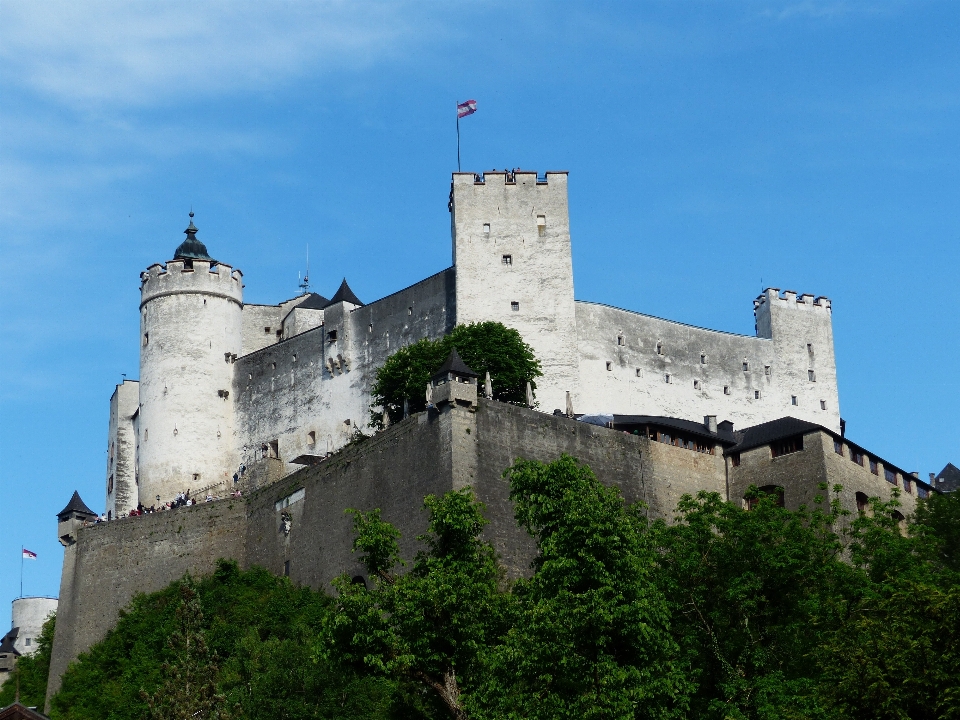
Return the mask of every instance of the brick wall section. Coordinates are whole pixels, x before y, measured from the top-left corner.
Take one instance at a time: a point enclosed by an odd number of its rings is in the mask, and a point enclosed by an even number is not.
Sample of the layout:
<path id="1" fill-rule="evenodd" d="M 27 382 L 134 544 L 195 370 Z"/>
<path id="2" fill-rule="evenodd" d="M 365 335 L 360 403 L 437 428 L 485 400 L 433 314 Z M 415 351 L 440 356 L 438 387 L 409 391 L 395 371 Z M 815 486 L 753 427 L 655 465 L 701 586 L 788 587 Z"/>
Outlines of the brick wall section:
<path id="1" fill-rule="evenodd" d="M 244 506 L 242 502 L 226 500 L 134 518 L 129 518 L 79 529 L 76 543 L 66 548 L 57 625 L 50 671 L 48 698 L 59 688 L 60 678 L 70 662 L 104 637 L 116 622 L 118 613 L 137 593 L 149 593 L 163 588 L 186 573 L 198 576 L 211 574 L 218 558 L 233 558 L 243 563 Z"/>

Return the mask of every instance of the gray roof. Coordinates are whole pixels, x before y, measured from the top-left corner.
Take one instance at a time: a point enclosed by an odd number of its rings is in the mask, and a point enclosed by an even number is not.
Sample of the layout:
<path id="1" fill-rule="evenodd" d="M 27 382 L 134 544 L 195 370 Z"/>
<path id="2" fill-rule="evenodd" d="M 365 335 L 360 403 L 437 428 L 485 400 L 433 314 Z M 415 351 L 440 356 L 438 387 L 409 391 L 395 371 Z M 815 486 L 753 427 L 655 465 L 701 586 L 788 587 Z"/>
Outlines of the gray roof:
<path id="1" fill-rule="evenodd" d="M 64 516 L 72 513 L 85 514 L 91 517 L 96 517 L 97 513 L 89 509 L 81 499 L 77 491 L 74 491 L 73 495 L 65 508 L 57 514 L 58 519 Z"/>
<path id="2" fill-rule="evenodd" d="M 18 655 L 22 654 L 15 648 L 14 643 L 18 637 L 19 631 L 19 627 L 15 627 L 2 637 L 2 641 L 0 641 L 0 652 L 7 653 L 12 653 Z"/>
<path id="3" fill-rule="evenodd" d="M 298 308 L 305 309 L 322 309 L 331 303 L 331 301 L 321 295 L 314 293 L 309 293 L 306 298 L 306 299 L 294 306 L 294 309 Z"/>
<path id="4" fill-rule="evenodd" d="M 942 492 L 953 492 L 960 489 L 960 470 L 951 463 L 948 463 L 941 472 L 937 475 L 935 485 L 936 489 Z"/>
<path id="5" fill-rule="evenodd" d="M 350 288 L 345 278 L 344 278 L 339 288 L 331 300 L 327 304 L 327 306 L 335 304 L 339 302 L 347 302 L 361 306 L 365 303 L 361 302 Z"/>
<path id="6" fill-rule="evenodd" d="M 434 374 L 433 378 L 446 377 L 448 373 L 476 378 L 480 376 L 466 365 L 460 357 L 455 348 L 454 348 L 441 368 Z"/>
<path id="7" fill-rule="evenodd" d="M 710 439 L 728 446 L 732 445 L 737 442 L 734 434 L 720 430 L 713 434 L 704 424 L 672 417 L 639 415 L 615 415 L 613 417 L 613 429 L 627 430 L 636 426 L 655 426 L 659 428 L 668 428 L 699 437 Z"/>
<path id="8" fill-rule="evenodd" d="M 205 246 L 195 235 L 198 229 L 194 224 L 192 219 L 195 214 L 191 211 L 189 214 L 190 220 L 188 228 L 183 231 L 188 237 L 175 249 L 174 259 L 196 259 L 214 262 L 216 261 L 209 255 Z"/>
<path id="9" fill-rule="evenodd" d="M 778 419 L 747 428 L 734 433 L 738 444 L 728 449 L 728 452 L 741 452 L 789 437 L 815 431 L 830 431 L 820 425 L 791 417 L 783 417 Z"/>

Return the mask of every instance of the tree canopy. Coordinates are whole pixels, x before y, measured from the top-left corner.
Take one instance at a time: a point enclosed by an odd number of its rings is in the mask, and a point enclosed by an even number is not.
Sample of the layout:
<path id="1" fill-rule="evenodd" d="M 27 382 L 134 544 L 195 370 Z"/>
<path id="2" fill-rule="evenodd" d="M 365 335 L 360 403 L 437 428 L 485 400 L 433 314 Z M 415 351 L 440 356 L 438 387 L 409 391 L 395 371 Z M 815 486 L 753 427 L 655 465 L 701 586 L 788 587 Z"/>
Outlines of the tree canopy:
<path id="1" fill-rule="evenodd" d="M 525 343 L 519 332 L 498 322 L 482 322 L 456 326 L 450 334 L 436 340 L 423 339 L 392 354 L 378 370 L 372 392 L 371 423 L 379 427 L 382 422 L 382 412 L 386 410 L 392 423 L 402 419 L 405 401 L 409 412 L 420 412 L 426 408 L 426 387 L 431 378 L 440 368 L 452 349 L 456 349 L 463 361 L 480 376 L 482 382 L 486 372 L 490 372 L 494 399 L 519 404 L 526 403 L 526 384 L 530 382 L 532 390 L 536 390 L 536 378 L 542 375 L 541 367 L 530 346 Z"/>

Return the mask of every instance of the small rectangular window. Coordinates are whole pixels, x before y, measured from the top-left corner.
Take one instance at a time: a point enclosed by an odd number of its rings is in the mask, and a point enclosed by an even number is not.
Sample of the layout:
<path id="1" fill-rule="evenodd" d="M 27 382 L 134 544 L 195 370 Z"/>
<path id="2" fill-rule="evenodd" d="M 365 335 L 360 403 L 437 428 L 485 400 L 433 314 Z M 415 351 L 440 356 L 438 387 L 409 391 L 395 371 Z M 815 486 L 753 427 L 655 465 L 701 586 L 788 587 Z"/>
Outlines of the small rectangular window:
<path id="1" fill-rule="evenodd" d="M 618 343 L 617 341 L 618 346 L 625 346 L 625 338 L 623 335 L 619 335 L 617 339 Z"/>
<path id="2" fill-rule="evenodd" d="M 748 371 L 749 369 L 749 367 L 748 362 L 744 361 L 742 364 L 742 370 L 744 371 Z"/>
<path id="3" fill-rule="evenodd" d="M 143 342 L 143 346 L 147 346 L 149 343 L 149 332 L 145 332 L 144 335 Z"/>
<path id="4" fill-rule="evenodd" d="M 368 333 L 372 333 L 373 331 L 373 325 L 372 323 L 368 325 Z"/>
<path id="5" fill-rule="evenodd" d="M 520 307 L 520 306 L 519 302 L 515 301 L 511 302 L 511 310 L 514 311 L 519 311 Z"/>
<path id="6" fill-rule="evenodd" d="M 706 358 L 705 354 L 700 354 L 700 364 L 705 364 L 706 362 Z"/>
<path id="7" fill-rule="evenodd" d="M 771 449 L 772 457 L 777 457 L 798 452 L 803 450 L 803 436 L 796 436 L 777 441 L 771 444 Z"/>
<path id="8" fill-rule="evenodd" d="M 884 476 L 886 481 L 894 485 L 898 485 L 896 472 L 888 468 L 884 468 Z"/>
<path id="9" fill-rule="evenodd" d="M 337 330 L 332 330 L 327 333 L 327 337 L 328 341 L 333 342 L 337 340 Z"/>
<path id="10" fill-rule="evenodd" d="M 264 332 L 268 334 L 271 332 L 271 327 L 267 326 L 265 327 L 264 328 Z"/>
<path id="11" fill-rule="evenodd" d="M 766 376 L 770 376 L 771 374 L 771 367 L 768 365 L 766 365 L 764 369 L 765 374 Z"/>
<path id="12" fill-rule="evenodd" d="M 813 352 L 813 348 L 812 344 L 807 343 L 807 349 L 808 353 L 812 354 Z"/>
<path id="13" fill-rule="evenodd" d="M 827 409 L 827 405 L 825 400 L 821 400 L 820 403 L 821 410 L 825 410 Z"/>
<path id="14" fill-rule="evenodd" d="M 636 368 L 636 377 L 642 377 L 642 369 L 640 368 Z"/>
<path id="15" fill-rule="evenodd" d="M 729 386 L 724 386 L 723 391 L 724 395 L 729 395 L 731 394 Z"/>
<path id="16" fill-rule="evenodd" d="M 608 371 L 612 371 L 613 368 L 612 363 L 613 362 L 607 361 L 606 364 L 606 370 Z"/>
<path id="17" fill-rule="evenodd" d="M 665 377 L 665 382 L 669 384 L 671 382 L 671 378 L 670 374 L 665 374 L 664 379 Z"/>
<path id="18" fill-rule="evenodd" d="M 545 231 L 546 223 L 545 215 L 538 215 L 537 218 L 538 235 L 542 237 L 545 235 Z"/>
<path id="19" fill-rule="evenodd" d="M 808 370 L 808 380 L 812 382 L 816 381 L 815 371 L 811 369 L 812 370 Z"/>
<path id="20" fill-rule="evenodd" d="M 663 355 L 664 353 L 663 348 L 663 344 L 659 341 L 656 346 L 656 351 L 658 355 Z"/>
<path id="21" fill-rule="evenodd" d="M 408 316 L 412 316 L 413 312 L 413 307 L 411 306 L 409 307 L 408 308 Z"/>
<path id="22" fill-rule="evenodd" d="M 863 453 L 852 448 L 850 450 L 850 457 L 851 461 L 863 467 L 864 463 L 864 457 Z"/>
<path id="23" fill-rule="evenodd" d="M 912 483 L 910 479 L 906 477 L 904 477 L 903 487 L 906 492 L 912 494 Z"/>
<path id="24" fill-rule="evenodd" d="M 504 254 L 503 256 L 502 254 L 502 264 L 505 265 L 512 265 L 512 255 L 508 254 Z"/>
<path id="25" fill-rule="evenodd" d="M 490 233 L 490 223 L 484 223 L 483 226 L 483 233 L 487 235 L 491 234 Z"/>
<path id="26" fill-rule="evenodd" d="M 761 395 L 760 390 L 755 390 L 754 393 L 754 398 L 756 399 L 760 399 Z"/>
<path id="27" fill-rule="evenodd" d="M 731 457 L 731 465 L 734 467 L 739 467 L 741 462 L 740 453 L 732 453 L 730 457 Z"/>
<path id="28" fill-rule="evenodd" d="M 309 431 L 307 434 L 307 445 L 311 446 L 315 445 L 316 441 L 316 431 Z"/>
<path id="29" fill-rule="evenodd" d="M 798 405 L 798 400 L 797 396 L 791 396 L 791 405 L 796 406 Z"/>
<path id="30" fill-rule="evenodd" d="M 290 574 L 290 562 L 291 561 L 288 560 L 284 561 L 284 576 L 289 576 Z"/>
<path id="31" fill-rule="evenodd" d="M 879 474 L 877 461 L 873 458 L 869 458 L 869 468 L 871 473 L 875 475 Z"/>
<path id="32" fill-rule="evenodd" d="M 694 380 L 693 382 L 694 388 L 695 390 L 699 390 L 701 387 L 700 381 L 698 380 Z"/>
<path id="33" fill-rule="evenodd" d="M 834 440 L 834 452 L 839 455 L 843 457 L 843 443 L 838 440 Z"/>

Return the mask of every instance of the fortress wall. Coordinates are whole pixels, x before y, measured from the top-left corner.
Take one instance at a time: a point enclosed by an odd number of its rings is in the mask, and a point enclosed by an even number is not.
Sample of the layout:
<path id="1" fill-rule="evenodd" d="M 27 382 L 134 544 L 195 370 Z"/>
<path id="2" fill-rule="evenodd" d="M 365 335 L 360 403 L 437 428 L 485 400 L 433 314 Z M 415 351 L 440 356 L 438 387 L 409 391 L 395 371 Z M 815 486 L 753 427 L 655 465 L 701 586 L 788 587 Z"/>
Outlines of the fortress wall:
<path id="1" fill-rule="evenodd" d="M 70 662 L 104 637 L 117 621 L 119 610 L 126 606 L 136 594 L 158 591 L 188 572 L 198 576 L 211 574 L 218 558 L 234 558 L 243 564 L 245 512 L 244 503 L 226 500 L 95 525 L 77 530 L 77 542 L 66 547 L 53 655 L 51 659 L 49 697 L 59 688 L 61 676 Z"/>
<path id="2" fill-rule="evenodd" d="M 725 462 L 720 445 L 715 448 L 716 455 L 711 455 L 640 437 L 643 467 L 642 471 L 643 491 L 641 498 L 649 507 L 648 517 L 652 519 L 661 518 L 671 522 L 675 517 L 677 505 L 684 494 L 694 496 L 701 490 L 718 493 L 726 499 L 726 477 Z"/>
<path id="3" fill-rule="evenodd" d="M 810 401 L 792 407 L 790 397 L 796 377 L 808 375 L 806 364 L 791 357 L 782 358 L 774 341 L 704 329 L 593 303 L 576 302 L 579 344 L 582 400 L 574 402 L 577 412 L 592 412 L 661 415 L 701 422 L 705 415 L 716 415 L 719 420 L 730 420 L 738 427 L 746 427 L 788 415 L 830 426 L 834 424 L 834 411 L 820 411 L 819 404 Z M 657 353 L 657 344 L 661 344 L 662 354 Z M 745 361 L 749 370 L 742 370 Z"/>
<path id="4" fill-rule="evenodd" d="M 241 324 L 241 330 L 242 338 L 240 355 L 247 355 L 277 342 L 276 331 L 281 329 L 281 308 L 276 305 L 263 305 L 245 304 L 242 309 Z"/>
<path id="5" fill-rule="evenodd" d="M 289 462 L 301 454 L 321 456 L 346 444 L 357 427 L 365 427 L 369 418 L 369 392 L 377 371 L 390 353 L 419 339 L 439 337 L 453 327 L 454 315 L 452 308 L 454 275 L 452 268 L 369 305 L 357 307 L 344 302 L 324 309 L 324 325 L 239 358 L 234 366 L 234 395 L 237 413 L 237 444 L 242 462 L 249 466 L 258 461 L 261 445 L 276 440 L 288 474 L 300 467 Z M 337 331 L 336 341 L 328 337 L 331 330 Z M 311 431 L 316 442 L 310 444 Z"/>
<path id="6" fill-rule="evenodd" d="M 352 576 L 366 574 L 351 548 L 354 536 L 352 517 L 344 513 L 347 508 L 363 510 L 382 509 L 382 518 L 394 524 L 403 533 L 400 542 L 402 556 L 410 561 L 421 547 L 415 537 L 426 531 L 427 515 L 423 508 L 423 498 L 429 494 L 442 494 L 451 488 L 450 457 L 441 451 L 441 438 L 445 431 L 445 419 L 434 412 L 413 416 L 354 447 L 349 447 L 330 459 L 289 476 L 276 485 L 263 489 L 247 500 L 249 514 L 245 558 L 248 566 L 259 565 L 279 575 L 284 574 L 287 560 L 292 581 L 332 593 L 331 581 L 343 571 Z M 284 510 L 292 515 L 292 526 L 288 536 L 281 531 L 281 515 Z"/>

